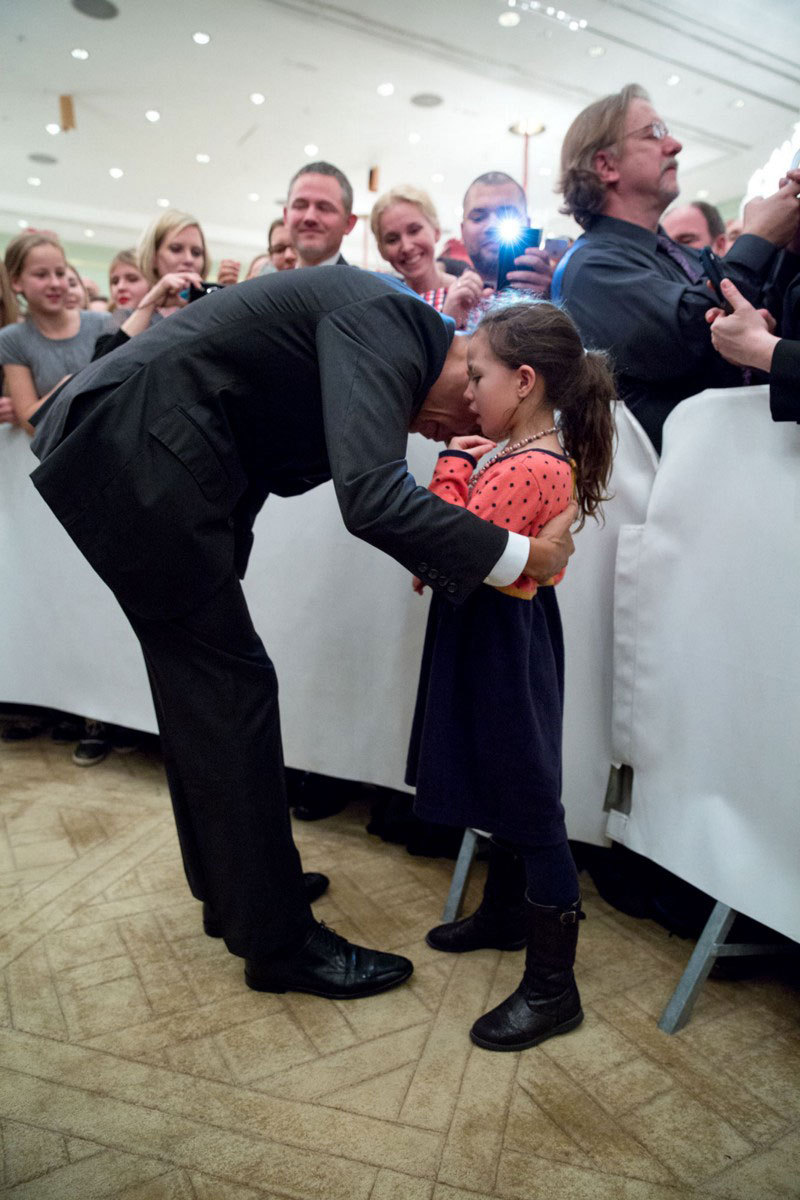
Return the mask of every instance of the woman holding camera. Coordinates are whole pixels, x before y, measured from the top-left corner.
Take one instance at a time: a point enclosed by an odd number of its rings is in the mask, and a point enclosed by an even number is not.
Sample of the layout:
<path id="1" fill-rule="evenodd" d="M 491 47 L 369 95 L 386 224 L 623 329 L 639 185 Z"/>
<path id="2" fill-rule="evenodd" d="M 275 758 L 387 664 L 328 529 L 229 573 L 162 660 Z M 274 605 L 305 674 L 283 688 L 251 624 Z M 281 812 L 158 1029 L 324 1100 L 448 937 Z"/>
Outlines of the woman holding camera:
<path id="1" fill-rule="evenodd" d="M 122 323 L 115 334 L 98 342 L 94 357 L 100 358 L 161 320 L 173 314 L 188 303 L 186 295 L 190 287 L 200 287 L 209 259 L 203 232 L 196 218 L 187 213 L 169 209 L 157 217 L 142 235 L 137 252 L 139 270 L 151 286 L 132 309 L 119 308 L 115 314 Z"/>
<path id="2" fill-rule="evenodd" d="M 371 214 L 370 223 L 381 255 L 403 279 L 405 283 L 439 311 L 454 318 L 458 327 L 462 326 L 469 312 L 482 296 L 483 282 L 475 270 L 467 270 L 457 279 L 443 271 L 436 259 L 436 244 L 440 235 L 439 219 L 431 197 L 425 192 L 410 185 L 401 185 L 391 189 L 376 201 Z"/>

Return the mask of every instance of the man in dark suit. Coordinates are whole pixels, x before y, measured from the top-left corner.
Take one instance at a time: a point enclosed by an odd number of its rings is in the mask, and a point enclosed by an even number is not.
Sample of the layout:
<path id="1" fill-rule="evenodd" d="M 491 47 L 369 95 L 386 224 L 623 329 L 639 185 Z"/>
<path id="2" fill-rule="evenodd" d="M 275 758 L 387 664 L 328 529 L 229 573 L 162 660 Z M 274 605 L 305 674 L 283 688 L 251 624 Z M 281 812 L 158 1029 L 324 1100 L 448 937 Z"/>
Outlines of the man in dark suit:
<path id="1" fill-rule="evenodd" d="M 348 265 L 340 250 L 343 239 L 355 226 L 357 218 L 353 211 L 353 193 L 351 184 L 344 173 L 330 163 L 322 161 L 305 165 L 294 175 L 290 183 L 284 217 L 297 258 L 297 268 L 333 265 Z"/>
<path id="2" fill-rule="evenodd" d="M 287 813 L 274 669 L 250 622 L 240 585 L 251 545 L 253 521 L 268 494 L 294 495 L 332 478 L 347 529 L 391 555 L 456 604 L 483 581 L 503 586 L 524 571 L 543 581 L 565 564 L 572 547 L 565 514 L 534 540 L 509 533 L 435 497 L 411 478 L 404 458 L 409 427 L 439 440 L 474 427 L 463 394 L 466 381 L 466 338 L 453 338 L 453 324 L 399 283 L 348 267 L 270 274 L 207 296 L 81 371 L 36 413 L 34 483 L 83 553 L 119 599 L 141 643 L 150 679 L 187 877 L 193 894 L 209 908 L 231 952 L 245 958 L 245 982 L 261 991 L 301 990 L 334 998 L 372 994 L 407 979 L 413 966 L 404 958 L 352 946 L 312 918 Z"/>

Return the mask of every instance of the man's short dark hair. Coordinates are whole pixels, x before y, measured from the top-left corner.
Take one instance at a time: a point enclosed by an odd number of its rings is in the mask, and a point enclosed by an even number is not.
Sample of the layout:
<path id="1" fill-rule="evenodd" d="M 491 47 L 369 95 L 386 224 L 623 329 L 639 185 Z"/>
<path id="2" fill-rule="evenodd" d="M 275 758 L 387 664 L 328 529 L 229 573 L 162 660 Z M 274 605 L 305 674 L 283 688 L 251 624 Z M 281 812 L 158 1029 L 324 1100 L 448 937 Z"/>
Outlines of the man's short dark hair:
<path id="1" fill-rule="evenodd" d="M 289 197 L 297 179 L 306 174 L 316 174 L 335 178 L 341 187 L 343 205 L 346 216 L 351 216 L 353 205 L 353 189 L 346 175 L 340 169 L 327 162 L 321 161 L 305 165 L 299 169 L 291 179 L 288 190 Z"/>
<path id="2" fill-rule="evenodd" d="M 720 236 L 725 234 L 725 223 L 718 209 L 713 205 L 705 201 L 699 200 L 695 200 L 690 203 L 696 209 L 701 212 L 707 223 L 712 242 Z"/>
<path id="3" fill-rule="evenodd" d="M 516 180 L 505 172 L 497 171 L 492 171 L 483 174 L 474 179 L 466 190 L 463 202 L 464 209 L 466 212 L 466 203 L 469 193 L 474 186 L 479 185 L 493 186 L 509 184 L 513 185 L 518 189 L 521 202 L 522 211 L 525 211 L 527 207 L 527 201 L 524 189 Z"/>

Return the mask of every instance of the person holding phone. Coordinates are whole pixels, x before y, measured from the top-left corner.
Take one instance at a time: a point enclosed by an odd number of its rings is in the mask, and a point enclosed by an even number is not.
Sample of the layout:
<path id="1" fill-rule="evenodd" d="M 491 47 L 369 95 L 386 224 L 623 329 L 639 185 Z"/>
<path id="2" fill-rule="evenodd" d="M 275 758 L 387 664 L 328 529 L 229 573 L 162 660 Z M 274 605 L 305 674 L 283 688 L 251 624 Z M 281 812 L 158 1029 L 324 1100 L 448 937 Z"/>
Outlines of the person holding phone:
<path id="1" fill-rule="evenodd" d="M 473 264 L 483 283 L 483 291 L 471 310 L 466 328 L 471 332 L 477 325 L 497 291 L 504 222 L 518 220 L 520 231 L 530 228 L 525 191 L 520 184 L 504 172 L 493 171 L 478 176 L 468 187 L 464 197 L 462 227 L 462 239 Z M 540 297 L 548 296 L 552 273 L 551 257 L 537 245 L 526 245 L 514 259 L 513 268 L 505 273 L 504 284 L 511 289 Z M 458 279 L 452 290 L 455 295 L 465 285 Z"/>

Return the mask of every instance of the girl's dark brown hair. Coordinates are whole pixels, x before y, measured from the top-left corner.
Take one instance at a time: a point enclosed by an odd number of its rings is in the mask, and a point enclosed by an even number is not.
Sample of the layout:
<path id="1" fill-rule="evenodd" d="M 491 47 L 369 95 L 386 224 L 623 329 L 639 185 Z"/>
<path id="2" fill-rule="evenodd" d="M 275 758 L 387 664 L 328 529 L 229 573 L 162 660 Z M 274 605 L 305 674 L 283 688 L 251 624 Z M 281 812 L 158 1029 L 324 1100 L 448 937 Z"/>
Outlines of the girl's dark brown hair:
<path id="1" fill-rule="evenodd" d="M 489 312 L 477 328 L 486 335 L 492 354 L 513 371 L 527 363 L 545 381 L 547 402 L 558 414 L 558 427 L 566 452 L 575 464 L 575 490 L 583 524 L 586 516 L 598 514 L 600 504 L 610 498 L 606 490 L 612 465 L 614 428 L 613 410 L 616 399 L 616 388 L 606 354 L 598 351 L 585 351 L 574 323 L 562 308 L 545 301 L 520 301 L 506 304 Z"/>

